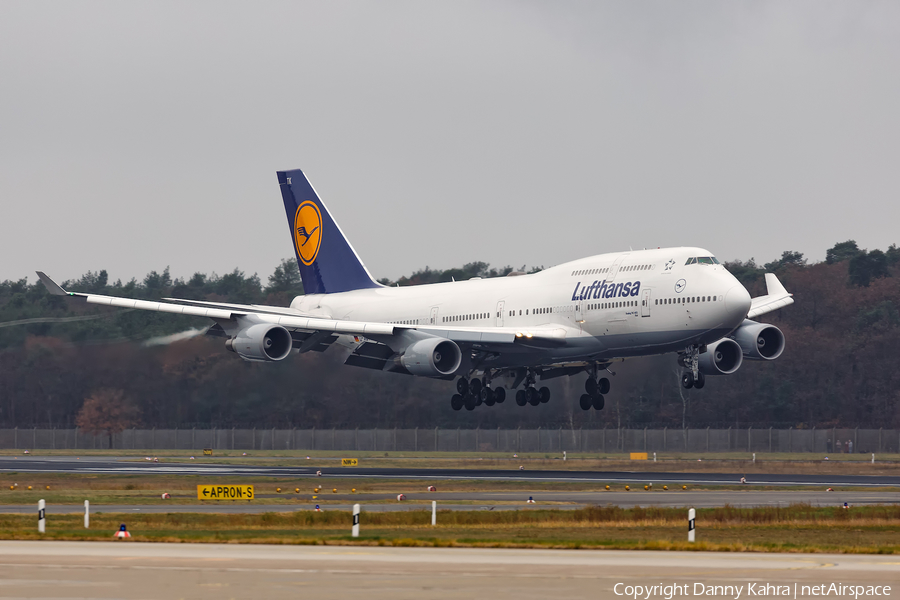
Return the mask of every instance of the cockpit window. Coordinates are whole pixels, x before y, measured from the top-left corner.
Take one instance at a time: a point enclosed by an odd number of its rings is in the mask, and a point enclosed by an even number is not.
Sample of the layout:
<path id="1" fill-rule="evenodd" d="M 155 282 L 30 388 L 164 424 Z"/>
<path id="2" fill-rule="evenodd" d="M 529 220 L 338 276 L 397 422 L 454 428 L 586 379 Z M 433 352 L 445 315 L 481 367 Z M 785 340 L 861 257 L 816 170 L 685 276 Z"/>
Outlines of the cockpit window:
<path id="1" fill-rule="evenodd" d="M 714 257 L 692 257 L 686 260 L 686 265 L 697 264 L 720 264 L 718 260 Z"/>

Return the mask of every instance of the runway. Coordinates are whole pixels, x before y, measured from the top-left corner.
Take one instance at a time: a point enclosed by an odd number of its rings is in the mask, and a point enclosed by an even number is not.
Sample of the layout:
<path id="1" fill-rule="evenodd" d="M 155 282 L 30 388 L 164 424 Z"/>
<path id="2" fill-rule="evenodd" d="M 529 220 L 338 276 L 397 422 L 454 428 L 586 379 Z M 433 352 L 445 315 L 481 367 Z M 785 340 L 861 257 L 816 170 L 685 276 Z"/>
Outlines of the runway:
<path id="1" fill-rule="evenodd" d="M 747 586 L 786 586 L 792 596 L 796 583 L 799 598 L 804 586 L 838 583 L 842 585 L 891 586 L 882 597 L 892 597 L 896 592 L 900 559 L 883 555 L 761 554 L 579 550 L 522 550 L 508 549 L 234 545 L 206 544 L 157 544 L 126 542 L 70 542 L 0 541 L 0 598 L 44 598 L 59 597 L 135 599 L 193 597 L 238 598 L 295 598 L 299 595 L 327 598 L 363 597 L 369 600 L 391 600 L 410 598 L 489 598 L 517 600 L 559 598 L 622 599 L 627 585 L 688 585 L 686 595 L 696 595 L 697 586 L 741 586 L 741 597 L 752 595 Z M 662 589 L 648 598 L 666 598 Z M 733 592 L 716 597 L 735 597 Z"/>
<path id="2" fill-rule="evenodd" d="M 0 472 L 41 472 L 127 475 L 132 474 L 195 475 L 214 477 L 271 477 L 292 479 L 315 477 L 318 470 L 324 478 L 419 479 L 428 481 L 453 480 L 522 481 L 644 484 L 652 482 L 656 485 L 731 485 L 739 483 L 742 473 L 724 473 L 609 472 L 595 471 L 460 469 L 379 468 L 337 467 L 332 464 L 318 466 L 286 467 L 167 462 L 155 463 L 131 460 L 111 460 L 106 458 L 36 457 L 4 458 L 0 459 Z M 784 486 L 809 486 L 900 487 L 900 476 L 827 475 L 756 474 L 748 479 L 748 485 Z"/>
<path id="3" fill-rule="evenodd" d="M 249 502 L 229 502 L 195 501 L 189 504 L 91 504 L 92 513 L 119 513 L 244 513 L 289 512 L 314 509 L 317 504 L 324 510 L 350 511 L 356 502 L 364 512 L 385 512 L 419 510 L 431 510 L 431 501 L 437 501 L 439 510 L 470 511 L 485 510 L 574 509 L 590 506 L 614 505 L 624 508 L 636 507 L 711 508 L 729 505 L 736 507 L 779 506 L 801 503 L 825 506 L 880 504 L 900 504 L 900 492 L 860 491 L 827 492 L 821 491 L 766 491 L 749 489 L 737 491 L 662 491 L 560 492 L 498 492 L 406 493 L 406 501 L 398 502 L 393 494 L 324 495 L 322 499 L 310 500 L 309 496 L 283 495 L 296 501 L 289 504 L 265 504 L 265 498 Z M 49 504 L 46 515 L 83 513 L 83 504 Z M 0 513 L 30 514 L 36 512 L 35 504 L 0 505 Z M 525 503 L 530 496 L 536 500 L 534 504 Z"/>

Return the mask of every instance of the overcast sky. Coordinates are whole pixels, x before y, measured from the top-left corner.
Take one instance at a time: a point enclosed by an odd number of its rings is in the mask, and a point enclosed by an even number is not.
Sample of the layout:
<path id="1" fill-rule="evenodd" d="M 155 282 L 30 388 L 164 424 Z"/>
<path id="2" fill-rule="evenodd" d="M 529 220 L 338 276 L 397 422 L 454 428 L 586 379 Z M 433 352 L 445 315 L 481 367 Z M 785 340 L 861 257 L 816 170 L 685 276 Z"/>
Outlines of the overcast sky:
<path id="1" fill-rule="evenodd" d="M 445 268 L 480 259 L 495 265 L 551 265 L 593 254 L 644 247 L 698 245 L 725 259 L 774 260 L 787 248 L 821 261 L 827 248 L 850 237 L 872 250 L 900 240 L 900 2 L 561 2 L 74 2 L 0 2 L 0 280 L 30 276 L 38 268 L 63 281 L 100 268 L 123 280 L 170 266 L 174 276 L 239 269 L 265 277 L 293 250 L 274 171 L 302 167 L 374 276 L 393 279 L 425 266 Z"/>

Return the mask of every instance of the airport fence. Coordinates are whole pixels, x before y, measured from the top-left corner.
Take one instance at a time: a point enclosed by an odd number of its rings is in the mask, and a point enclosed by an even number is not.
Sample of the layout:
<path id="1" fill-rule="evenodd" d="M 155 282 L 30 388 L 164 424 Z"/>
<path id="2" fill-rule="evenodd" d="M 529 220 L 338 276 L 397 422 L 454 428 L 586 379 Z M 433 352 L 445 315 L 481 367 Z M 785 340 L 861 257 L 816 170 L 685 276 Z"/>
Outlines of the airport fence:
<path id="1" fill-rule="evenodd" d="M 744 428 L 714 429 L 567 429 L 563 428 L 513 429 L 241 429 L 226 429 L 129 429 L 112 436 L 112 446 L 116 449 L 135 449 L 302 450 L 395 452 L 399 451 L 492 452 L 671 452 L 706 453 L 714 452 L 845 453 L 897 453 L 900 449 L 900 429 L 772 429 Z M 0 449 L 109 449 L 109 436 L 90 434 L 76 429 L 0 428 Z"/>

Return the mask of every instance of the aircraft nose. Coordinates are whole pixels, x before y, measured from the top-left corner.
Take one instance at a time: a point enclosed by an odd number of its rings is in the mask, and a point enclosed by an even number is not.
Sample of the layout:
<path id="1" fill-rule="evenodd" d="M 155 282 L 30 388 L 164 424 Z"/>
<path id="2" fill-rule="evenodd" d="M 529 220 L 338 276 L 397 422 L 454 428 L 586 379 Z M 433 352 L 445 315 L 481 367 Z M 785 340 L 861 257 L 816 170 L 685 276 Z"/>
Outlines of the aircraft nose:
<path id="1" fill-rule="evenodd" d="M 742 319 L 747 317 L 751 304 L 751 297 L 743 285 L 736 285 L 729 289 L 725 296 L 725 305 L 728 312 L 741 317 Z"/>

